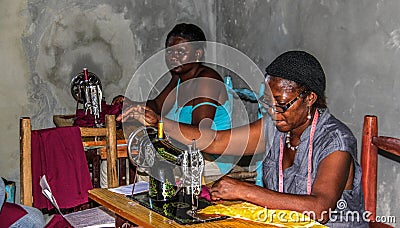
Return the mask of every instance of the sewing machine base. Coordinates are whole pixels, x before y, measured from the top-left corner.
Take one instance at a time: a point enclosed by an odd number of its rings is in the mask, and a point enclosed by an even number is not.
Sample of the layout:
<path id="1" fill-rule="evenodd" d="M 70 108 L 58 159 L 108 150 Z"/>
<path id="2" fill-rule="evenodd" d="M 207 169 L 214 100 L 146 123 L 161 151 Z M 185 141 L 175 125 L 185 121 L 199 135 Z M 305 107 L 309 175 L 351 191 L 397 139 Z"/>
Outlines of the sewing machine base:
<path id="1" fill-rule="evenodd" d="M 131 199 L 139 203 L 139 204 L 176 222 L 183 225 L 189 224 L 200 223 L 224 219 L 229 218 L 226 216 L 197 214 L 193 217 L 192 214 L 191 197 L 180 192 L 177 195 L 177 199 L 163 202 L 164 201 L 155 201 L 151 199 L 147 193 L 143 193 L 132 196 L 127 196 Z M 211 205 L 211 203 L 202 198 L 199 198 L 198 208 L 199 210 Z"/>

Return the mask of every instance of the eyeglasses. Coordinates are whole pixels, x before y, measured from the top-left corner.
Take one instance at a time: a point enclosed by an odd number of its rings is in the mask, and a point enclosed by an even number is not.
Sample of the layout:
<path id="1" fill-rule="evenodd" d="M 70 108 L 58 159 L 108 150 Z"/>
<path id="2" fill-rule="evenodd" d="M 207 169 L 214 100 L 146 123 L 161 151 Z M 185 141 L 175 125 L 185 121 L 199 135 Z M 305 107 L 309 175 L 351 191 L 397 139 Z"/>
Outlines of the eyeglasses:
<path id="1" fill-rule="evenodd" d="M 274 112 L 279 113 L 283 113 L 287 111 L 293 104 L 305 94 L 305 91 L 304 91 L 300 93 L 299 94 L 299 95 L 284 105 L 272 105 L 263 97 L 262 97 L 258 100 L 261 105 L 263 106 L 264 110 L 261 111 L 265 114 L 267 110 L 272 109 Z"/>

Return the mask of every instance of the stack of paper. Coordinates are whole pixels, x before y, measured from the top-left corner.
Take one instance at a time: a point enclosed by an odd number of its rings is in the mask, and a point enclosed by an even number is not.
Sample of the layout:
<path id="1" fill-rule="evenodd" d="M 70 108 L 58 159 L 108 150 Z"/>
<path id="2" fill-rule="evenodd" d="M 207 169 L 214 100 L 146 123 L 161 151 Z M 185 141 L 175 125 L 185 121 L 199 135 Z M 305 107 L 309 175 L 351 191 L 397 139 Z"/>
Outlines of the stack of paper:
<path id="1" fill-rule="evenodd" d="M 133 184 L 129 184 L 131 185 L 122 186 L 115 188 L 108 189 L 110 190 L 110 191 L 121 194 L 126 195 L 132 195 L 132 192 Z M 136 194 L 149 191 L 149 183 L 147 182 L 141 181 L 134 184 L 134 190 L 133 194 Z"/>
<path id="2" fill-rule="evenodd" d="M 98 207 L 84 210 L 72 213 L 66 215 L 62 214 L 60 210 L 56 200 L 52 194 L 51 189 L 44 174 L 40 181 L 40 185 L 42 189 L 42 193 L 46 196 L 64 218 L 66 220 L 70 223 L 71 226 L 78 228 L 83 228 L 106 227 L 115 227 L 115 219 L 113 214 L 109 211 L 103 207 Z"/>

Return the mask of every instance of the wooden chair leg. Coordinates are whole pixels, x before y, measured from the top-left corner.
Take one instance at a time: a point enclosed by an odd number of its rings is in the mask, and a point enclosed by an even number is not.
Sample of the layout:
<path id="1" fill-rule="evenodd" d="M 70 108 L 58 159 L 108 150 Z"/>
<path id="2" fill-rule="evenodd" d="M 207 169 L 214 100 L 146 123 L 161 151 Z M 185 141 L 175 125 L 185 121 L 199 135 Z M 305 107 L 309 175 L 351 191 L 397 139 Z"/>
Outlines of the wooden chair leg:
<path id="1" fill-rule="evenodd" d="M 97 149 L 90 149 L 85 152 L 88 164 L 89 170 L 90 174 L 91 172 L 92 184 L 94 188 L 100 188 L 100 165 L 101 160 L 100 159 L 100 155 L 98 155 Z"/>
<path id="2" fill-rule="evenodd" d="M 107 180 L 108 186 L 109 188 L 118 187 L 118 180 L 117 163 L 117 148 L 116 129 L 116 125 L 115 116 L 111 115 L 106 115 L 107 137 L 106 143 L 107 153 Z"/>
<path id="3" fill-rule="evenodd" d="M 20 177 L 20 181 L 21 185 L 20 190 L 20 200 L 21 204 L 28 206 L 32 206 L 33 202 L 32 193 L 32 188 L 31 155 L 31 121 L 29 117 L 24 117 L 20 119 Z"/>
<path id="4" fill-rule="evenodd" d="M 126 158 L 118 158 L 119 164 L 119 185 L 122 186 L 127 184 L 126 169 Z"/>
<path id="5" fill-rule="evenodd" d="M 378 131 L 377 116 L 364 116 L 364 122 L 362 138 L 362 148 L 361 163 L 363 174 L 362 182 L 365 200 L 365 209 L 372 213 L 369 219 L 375 220 L 376 214 L 377 185 L 377 168 L 378 152 L 378 148 L 372 143 L 372 139 L 378 135 Z"/>
<path id="6" fill-rule="evenodd" d="M 99 155 L 97 155 L 97 150 L 93 149 L 88 149 L 90 150 L 85 151 L 85 153 L 88 165 L 89 171 L 91 175 L 92 183 L 93 187 L 97 188 L 100 187 L 99 176 L 99 170 L 100 162 Z"/>

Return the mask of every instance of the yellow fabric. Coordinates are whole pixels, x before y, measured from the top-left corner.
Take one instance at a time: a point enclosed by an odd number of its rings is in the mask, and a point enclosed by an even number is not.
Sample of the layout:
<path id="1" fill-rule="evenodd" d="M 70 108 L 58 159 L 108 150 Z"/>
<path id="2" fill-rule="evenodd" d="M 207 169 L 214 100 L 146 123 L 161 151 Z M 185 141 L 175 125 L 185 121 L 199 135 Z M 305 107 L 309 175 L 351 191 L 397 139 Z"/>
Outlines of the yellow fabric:
<path id="1" fill-rule="evenodd" d="M 273 210 L 265 208 L 246 202 L 228 205 L 220 204 L 209 206 L 205 208 L 197 213 L 210 214 L 215 214 L 228 216 L 236 218 L 244 219 L 265 224 L 271 225 L 279 227 L 303 227 L 327 227 L 313 220 L 307 216 L 297 212 L 288 210 Z"/>

